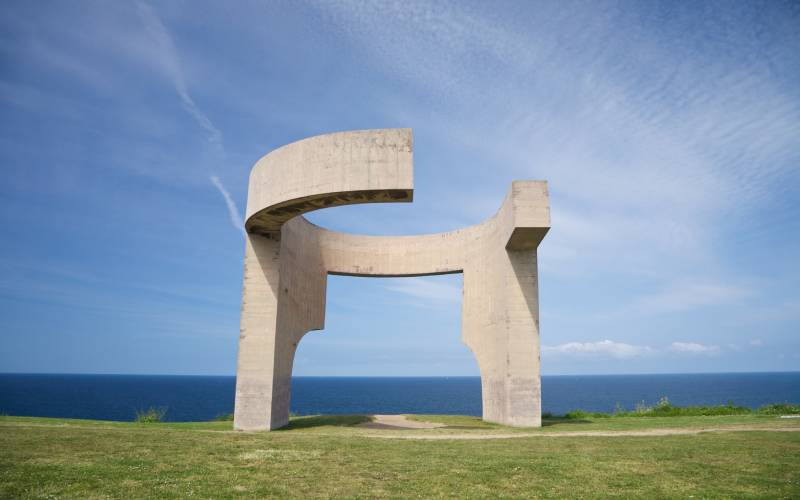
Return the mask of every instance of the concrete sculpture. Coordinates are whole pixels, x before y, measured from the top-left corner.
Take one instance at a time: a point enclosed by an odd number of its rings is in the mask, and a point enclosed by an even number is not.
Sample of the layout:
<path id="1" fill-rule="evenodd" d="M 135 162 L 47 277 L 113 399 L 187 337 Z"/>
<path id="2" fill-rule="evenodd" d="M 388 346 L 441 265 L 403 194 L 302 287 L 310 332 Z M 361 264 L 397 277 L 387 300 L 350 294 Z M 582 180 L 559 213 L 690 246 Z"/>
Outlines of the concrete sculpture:
<path id="1" fill-rule="evenodd" d="M 410 129 L 384 129 L 336 133 L 308 138 L 276 149 L 257 161 L 250 175 L 246 220 L 247 235 L 235 405 L 234 428 L 241 430 L 269 430 L 288 424 L 292 367 L 298 343 L 307 332 L 324 328 L 327 275 L 402 277 L 463 273 L 462 339 L 476 356 L 481 376 L 484 420 L 515 426 L 541 426 L 537 248 L 550 226 L 548 194 L 546 181 L 515 181 L 498 212 L 484 223 L 454 231 L 429 235 L 388 237 L 355 235 L 329 231 L 310 223 L 301 214 L 316 209 L 358 203 L 411 202 L 413 193 L 412 133 Z"/>

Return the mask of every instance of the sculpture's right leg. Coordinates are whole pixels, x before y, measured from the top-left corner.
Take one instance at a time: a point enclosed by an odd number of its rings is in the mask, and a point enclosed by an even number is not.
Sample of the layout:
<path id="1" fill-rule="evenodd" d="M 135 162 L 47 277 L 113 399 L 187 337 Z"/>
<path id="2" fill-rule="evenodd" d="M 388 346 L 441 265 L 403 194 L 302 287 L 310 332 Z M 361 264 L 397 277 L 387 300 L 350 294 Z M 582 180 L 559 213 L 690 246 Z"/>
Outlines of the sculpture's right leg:
<path id="1" fill-rule="evenodd" d="M 536 250 L 508 251 L 502 247 L 493 253 L 480 254 L 475 263 L 464 271 L 464 282 L 462 318 L 462 338 L 476 356 L 481 374 L 483 420 L 517 427 L 541 427 L 540 347 L 539 336 L 538 284 Z"/>
<path id="2" fill-rule="evenodd" d="M 234 428 L 238 430 L 268 430 L 285 425 L 288 418 L 288 408 L 274 408 L 275 404 L 280 405 L 282 397 L 274 401 L 273 395 L 282 377 L 276 371 L 276 355 L 277 323 L 279 292 L 279 267 L 280 239 L 248 233 L 246 245 L 241 318 L 234 416 Z"/>

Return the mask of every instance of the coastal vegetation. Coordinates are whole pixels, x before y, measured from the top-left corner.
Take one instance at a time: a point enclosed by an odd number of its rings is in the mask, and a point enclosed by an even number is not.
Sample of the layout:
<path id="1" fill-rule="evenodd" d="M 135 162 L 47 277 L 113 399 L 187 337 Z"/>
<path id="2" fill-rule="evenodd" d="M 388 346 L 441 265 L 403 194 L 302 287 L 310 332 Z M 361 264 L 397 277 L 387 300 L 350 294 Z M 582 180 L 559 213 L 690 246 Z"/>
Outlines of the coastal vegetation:
<path id="1" fill-rule="evenodd" d="M 633 417 L 659 417 L 694 416 L 755 415 L 800 415 L 800 404 L 776 403 L 765 405 L 757 409 L 753 409 L 743 406 L 736 406 L 731 403 L 725 405 L 709 406 L 675 406 L 670 403 L 667 397 L 662 397 L 655 405 L 648 405 L 643 401 L 635 406 L 634 410 L 628 411 L 619 406 L 612 413 L 596 412 L 590 412 L 583 410 L 575 410 L 562 415 L 555 415 L 547 411 L 541 415 L 545 421 L 562 419 L 573 420 L 590 418 Z M 212 421 L 233 421 L 233 413 L 217 415 Z M 434 415 L 410 415 L 410 419 L 417 419 L 421 417 L 429 420 L 443 417 Z M 291 417 L 298 417 L 296 413 L 291 413 Z"/>
<path id="2" fill-rule="evenodd" d="M 166 408 L 159 408 L 151 407 L 146 410 L 137 410 L 134 421 L 138 423 L 153 423 L 162 422 L 166 414 L 167 410 Z"/>
<path id="3" fill-rule="evenodd" d="M 563 418 L 570 419 L 624 417 L 711 416 L 759 414 L 764 415 L 787 415 L 800 414 L 800 405 L 781 403 L 765 405 L 757 409 L 741 406 L 736 406 L 732 404 L 712 406 L 675 406 L 670 403 L 667 397 L 663 397 L 655 405 L 648 405 L 644 402 L 638 403 L 633 411 L 627 411 L 619 406 L 613 413 L 591 412 L 576 410 L 565 414 Z M 549 414 L 545 417 L 554 417 Z"/>
<path id="4" fill-rule="evenodd" d="M 160 498 L 351 497 L 443 497 L 466 498 L 507 497 L 796 497 L 800 496 L 800 419 L 755 412 L 745 414 L 689 416 L 547 418 L 539 429 L 509 428 L 466 416 L 409 416 L 413 419 L 444 423 L 444 428 L 384 430 L 362 426 L 371 419 L 364 415 L 294 417 L 287 428 L 272 432 L 248 433 L 234 432 L 230 421 L 181 423 L 157 422 L 143 426 L 138 423 L 0 416 L 0 498 Z"/>

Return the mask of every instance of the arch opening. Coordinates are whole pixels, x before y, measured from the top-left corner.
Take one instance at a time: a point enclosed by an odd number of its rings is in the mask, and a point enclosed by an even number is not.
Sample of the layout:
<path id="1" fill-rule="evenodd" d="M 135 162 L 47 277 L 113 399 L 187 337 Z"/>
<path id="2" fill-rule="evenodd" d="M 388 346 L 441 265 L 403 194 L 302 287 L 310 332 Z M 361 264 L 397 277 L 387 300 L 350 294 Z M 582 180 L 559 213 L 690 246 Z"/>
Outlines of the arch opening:
<path id="1" fill-rule="evenodd" d="M 459 273 L 444 275 L 396 278 L 330 275 L 327 284 L 327 309 L 324 330 L 307 333 L 298 344 L 293 368 L 290 409 L 297 414 L 454 413 L 480 416 L 482 412 L 480 375 L 476 358 L 461 338 L 463 274 Z"/>

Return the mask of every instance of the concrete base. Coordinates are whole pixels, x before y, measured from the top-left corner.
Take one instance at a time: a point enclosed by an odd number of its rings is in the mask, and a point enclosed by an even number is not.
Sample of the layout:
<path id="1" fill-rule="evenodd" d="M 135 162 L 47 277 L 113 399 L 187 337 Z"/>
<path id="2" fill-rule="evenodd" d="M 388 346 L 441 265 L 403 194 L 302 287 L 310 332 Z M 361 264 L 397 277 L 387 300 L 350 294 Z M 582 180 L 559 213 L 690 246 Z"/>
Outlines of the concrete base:
<path id="1" fill-rule="evenodd" d="M 238 430 L 269 430 L 288 424 L 292 365 L 297 345 L 306 332 L 324 328 L 327 274 L 359 276 L 417 276 L 464 272 L 462 339 L 475 355 L 481 370 L 483 419 L 507 425 L 540 427 L 541 409 L 537 247 L 549 228 L 549 205 L 546 181 L 515 181 L 498 214 L 481 224 L 450 232 L 430 235 L 389 237 L 363 236 L 329 231 L 309 223 L 301 214 L 317 208 L 363 202 L 411 201 L 413 191 L 411 130 L 391 129 L 339 133 L 311 138 L 280 148 L 261 159 L 252 170 L 249 189 L 245 265 L 234 424 Z"/>

